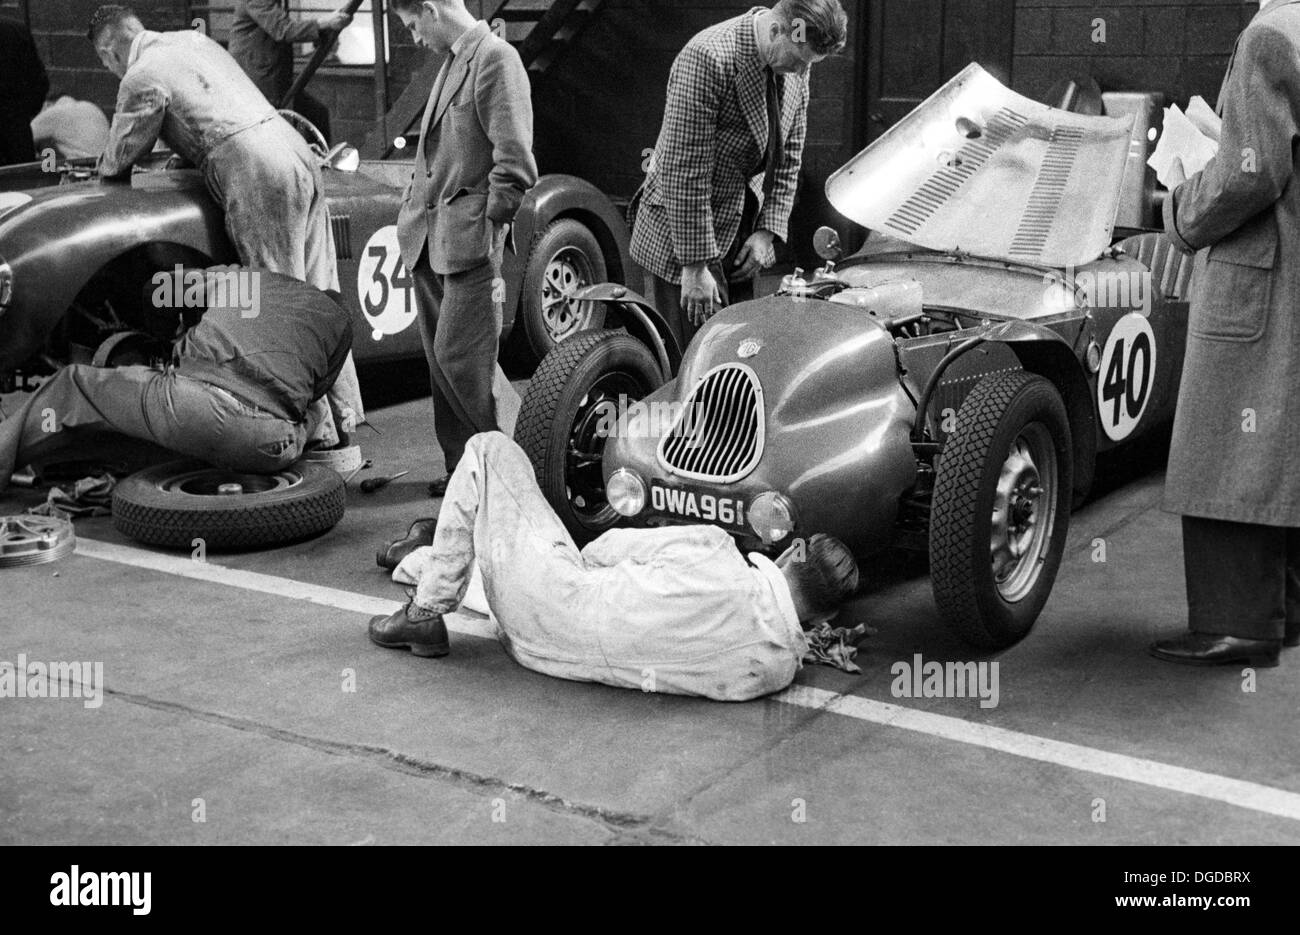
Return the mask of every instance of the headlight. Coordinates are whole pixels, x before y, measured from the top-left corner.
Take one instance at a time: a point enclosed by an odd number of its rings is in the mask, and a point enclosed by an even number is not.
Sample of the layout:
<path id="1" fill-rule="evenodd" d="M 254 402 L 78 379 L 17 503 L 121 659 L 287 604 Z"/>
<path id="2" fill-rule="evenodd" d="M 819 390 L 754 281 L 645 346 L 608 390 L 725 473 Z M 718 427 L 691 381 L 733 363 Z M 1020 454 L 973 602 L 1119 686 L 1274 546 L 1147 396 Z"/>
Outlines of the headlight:
<path id="1" fill-rule="evenodd" d="M 794 531 L 796 524 L 796 518 L 794 506 L 790 499 L 782 494 L 774 491 L 769 491 L 759 495 L 751 502 L 748 512 L 749 524 L 765 543 L 775 543 L 781 541 Z"/>
<path id="2" fill-rule="evenodd" d="M 0 310 L 6 309 L 12 299 L 14 278 L 12 269 L 7 262 L 0 258 Z"/>
<path id="3" fill-rule="evenodd" d="M 606 485 L 606 496 L 611 507 L 620 515 L 628 517 L 636 516 L 645 508 L 647 501 L 647 488 L 645 482 L 636 473 L 625 468 L 620 468 L 612 473 Z"/>

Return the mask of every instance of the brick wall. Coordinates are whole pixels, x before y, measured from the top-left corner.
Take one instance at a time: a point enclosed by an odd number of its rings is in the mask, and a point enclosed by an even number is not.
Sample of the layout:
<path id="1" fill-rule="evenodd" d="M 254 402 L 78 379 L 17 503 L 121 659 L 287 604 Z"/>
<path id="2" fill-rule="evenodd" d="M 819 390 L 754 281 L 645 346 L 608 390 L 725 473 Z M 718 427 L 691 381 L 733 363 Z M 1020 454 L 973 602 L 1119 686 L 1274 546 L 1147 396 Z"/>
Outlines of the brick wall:
<path id="1" fill-rule="evenodd" d="M 1258 9 L 1258 3 L 1239 0 L 1197 0 L 1179 3 L 1162 0 L 1104 0 L 1098 3 L 1081 0 L 1016 0 L 1013 83 L 1018 91 L 1039 100 L 1059 78 L 1091 74 L 1105 90 L 1158 90 L 1180 105 L 1193 95 L 1200 94 L 1213 106 L 1236 36 Z M 1104 43 L 1095 23 L 1100 19 L 1104 24 Z"/>
<path id="2" fill-rule="evenodd" d="M 28 0 L 27 7 L 32 34 L 50 79 L 51 88 L 97 104 L 111 115 L 116 97 L 117 79 L 102 66 L 85 35 L 90 16 L 104 0 Z M 185 4 L 176 0 L 129 0 L 150 28 L 175 29 L 184 26 Z"/>

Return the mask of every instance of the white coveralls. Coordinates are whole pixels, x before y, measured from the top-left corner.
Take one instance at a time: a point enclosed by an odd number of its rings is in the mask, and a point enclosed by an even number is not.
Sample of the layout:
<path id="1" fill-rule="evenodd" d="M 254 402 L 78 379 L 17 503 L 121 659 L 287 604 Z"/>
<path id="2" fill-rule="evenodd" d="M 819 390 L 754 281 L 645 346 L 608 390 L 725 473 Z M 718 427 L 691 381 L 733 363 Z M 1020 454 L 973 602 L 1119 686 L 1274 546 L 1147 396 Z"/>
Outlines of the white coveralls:
<path id="1" fill-rule="evenodd" d="M 536 485 L 533 470 L 521 448 L 499 432 L 474 435 L 448 485 L 432 546 L 416 550 L 394 571 L 394 581 L 413 586 L 413 601 L 418 609 L 446 614 L 459 608 L 476 565 L 505 650 L 521 665 L 551 676 L 628 688 L 729 700 L 747 700 L 786 688 L 792 680 L 808 647 L 784 576 L 774 563 L 756 552 L 746 561 L 724 530 L 708 526 L 674 526 L 655 529 L 619 529 L 606 532 L 580 552 Z"/>
<path id="2" fill-rule="evenodd" d="M 282 119 L 230 55 L 214 41 L 194 30 L 160 33 L 146 30 L 134 39 L 120 87 L 109 139 L 100 163 L 100 173 L 109 178 L 129 173 L 133 164 L 151 151 L 158 139 L 199 168 L 213 197 L 224 208 L 226 230 L 243 266 L 285 274 L 326 291 L 339 291 L 335 251 L 321 171 L 306 142 Z M 314 406 L 313 422 L 321 425 L 316 436 L 328 445 L 337 441 L 328 407 L 340 413 L 351 408 L 359 424 L 365 418 L 355 366 L 350 354 L 329 396 Z"/>

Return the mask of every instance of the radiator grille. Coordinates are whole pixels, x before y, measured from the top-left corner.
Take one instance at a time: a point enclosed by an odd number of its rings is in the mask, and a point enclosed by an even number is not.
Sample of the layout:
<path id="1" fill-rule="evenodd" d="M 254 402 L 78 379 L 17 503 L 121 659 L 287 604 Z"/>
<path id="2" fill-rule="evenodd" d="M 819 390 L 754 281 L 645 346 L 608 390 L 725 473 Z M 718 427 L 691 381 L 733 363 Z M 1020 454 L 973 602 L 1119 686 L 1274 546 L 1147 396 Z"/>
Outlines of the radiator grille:
<path id="1" fill-rule="evenodd" d="M 764 419 L 762 389 L 756 375 L 747 365 L 728 363 L 714 368 L 702 377 L 687 398 L 673 428 L 661 440 L 658 453 L 661 463 L 673 473 L 682 477 L 710 482 L 725 483 L 741 479 L 752 470 L 762 456 L 764 444 Z"/>
<path id="2" fill-rule="evenodd" d="M 335 243 L 336 255 L 337 259 L 349 260 L 353 257 L 350 235 L 350 215 L 331 215 L 330 220 L 333 236 Z"/>

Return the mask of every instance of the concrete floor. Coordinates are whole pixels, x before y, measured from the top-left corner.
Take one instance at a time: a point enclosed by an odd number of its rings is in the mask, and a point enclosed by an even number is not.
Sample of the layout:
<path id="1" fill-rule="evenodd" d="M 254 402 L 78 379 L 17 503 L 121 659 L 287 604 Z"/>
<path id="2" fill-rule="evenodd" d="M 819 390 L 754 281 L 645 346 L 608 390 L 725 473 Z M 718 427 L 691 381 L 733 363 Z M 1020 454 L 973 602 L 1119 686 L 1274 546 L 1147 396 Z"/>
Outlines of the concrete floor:
<path id="1" fill-rule="evenodd" d="M 81 552 L 54 565 L 0 571 L 0 660 L 102 660 L 107 693 L 102 707 L 88 711 L 78 700 L 0 698 L 0 843 L 1066 843 L 1300 843 L 1300 746 L 1292 720 L 1300 704 L 1299 649 L 1245 693 L 1240 669 L 1200 670 L 1163 665 L 1143 653 L 1152 637 L 1181 629 L 1184 610 L 1178 521 L 1158 510 L 1162 477 L 1157 461 L 1111 465 L 1098 495 L 1073 517 L 1068 553 L 1051 600 L 1029 639 L 999 655 L 1001 703 L 987 710 L 972 698 L 898 699 L 890 691 L 895 661 L 981 659 L 941 629 L 920 563 L 889 556 L 863 569 L 872 586 L 840 619 L 878 627 L 859 653 L 862 675 L 808 666 L 781 698 L 731 705 L 552 680 L 515 666 L 475 618 L 457 618 L 451 657 L 436 661 L 378 649 L 365 640 L 365 621 L 401 596 L 373 562 L 374 546 L 429 509 L 423 486 L 440 470 L 427 400 L 411 399 L 422 374 L 401 368 L 386 374 L 372 419 L 384 434 L 362 436 L 376 474 L 411 469 L 411 475 L 370 497 L 350 485 L 348 513 L 338 527 L 315 541 L 261 553 L 209 557 L 209 564 L 256 574 L 223 581 L 198 580 L 188 556 L 172 560 L 118 537 L 107 518 L 78 521 Z M 0 497 L 0 513 L 16 513 L 40 499 L 31 491 Z M 1106 540 L 1106 562 L 1092 561 L 1098 538 Z M 291 581 L 335 590 L 294 591 Z M 346 669 L 355 674 L 355 691 L 344 691 Z"/>

